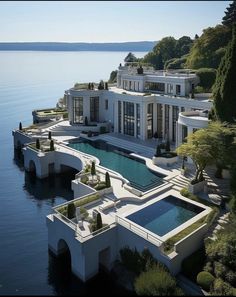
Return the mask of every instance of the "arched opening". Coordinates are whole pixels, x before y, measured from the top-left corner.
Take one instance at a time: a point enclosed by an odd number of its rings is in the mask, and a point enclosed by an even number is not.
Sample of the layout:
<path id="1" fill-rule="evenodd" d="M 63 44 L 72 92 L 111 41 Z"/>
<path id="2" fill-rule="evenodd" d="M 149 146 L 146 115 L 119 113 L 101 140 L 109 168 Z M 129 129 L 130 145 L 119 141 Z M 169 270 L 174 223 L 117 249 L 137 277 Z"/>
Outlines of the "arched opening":
<path id="1" fill-rule="evenodd" d="M 61 270 L 66 275 L 70 275 L 71 273 L 71 255 L 70 250 L 65 240 L 61 239 L 60 239 L 58 243 L 58 262 L 60 266 Z"/>
<path id="2" fill-rule="evenodd" d="M 34 161 L 32 160 L 30 160 L 29 165 L 29 171 L 31 174 L 32 175 L 36 175 L 36 166 Z"/>

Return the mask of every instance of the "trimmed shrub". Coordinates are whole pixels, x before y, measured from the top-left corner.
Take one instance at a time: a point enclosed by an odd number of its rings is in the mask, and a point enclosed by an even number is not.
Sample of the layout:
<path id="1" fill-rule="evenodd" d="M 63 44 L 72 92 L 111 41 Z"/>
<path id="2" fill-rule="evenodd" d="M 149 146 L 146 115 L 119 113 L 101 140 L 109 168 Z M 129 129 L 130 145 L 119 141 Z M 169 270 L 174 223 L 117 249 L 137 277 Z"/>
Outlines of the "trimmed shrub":
<path id="1" fill-rule="evenodd" d="M 97 200 L 100 199 L 100 195 L 97 193 L 98 194 L 93 194 L 85 198 L 80 199 L 74 202 L 74 203 L 76 207 L 80 207 L 81 206 Z"/>
<path id="2" fill-rule="evenodd" d="M 105 90 L 108 90 L 108 82 L 105 82 Z"/>
<path id="3" fill-rule="evenodd" d="M 110 177 L 109 172 L 106 172 L 105 176 L 105 180 L 106 186 L 107 188 L 111 187 Z"/>
<path id="4" fill-rule="evenodd" d="M 100 134 L 102 134 L 106 133 L 106 127 L 105 126 L 101 126 L 100 129 Z"/>
<path id="5" fill-rule="evenodd" d="M 50 142 L 50 151 L 54 151 L 55 150 L 54 145 L 54 141 L 52 139 Z"/>
<path id="6" fill-rule="evenodd" d="M 101 190 L 107 188 L 105 183 L 103 182 L 101 182 L 97 184 L 94 188 L 97 190 Z"/>
<path id="7" fill-rule="evenodd" d="M 158 137 L 158 133 L 156 131 L 153 136 L 156 140 Z"/>
<path id="8" fill-rule="evenodd" d="M 223 278 L 224 280 L 227 271 L 227 267 L 221 263 L 216 261 L 215 260 L 213 264 L 214 266 L 214 275 L 218 278 Z"/>
<path id="9" fill-rule="evenodd" d="M 81 217 L 84 221 L 89 215 L 88 211 L 83 207 L 80 207 L 80 211 Z"/>
<path id="10" fill-rule="evenodd" d="M 134 284 L 135 290 L 138 295 L 151 296 L 182 296 L 184 295 L 181 289 L 176 287 L 176 282 L 175 278 L 171 276 L 169 272 L 165 270 L 162 266 L 158 265 L 153 266 L 153 267 L 146 271 L 141 273 L 136 279 Z"/>
<path id="11" fill-rule="evenodd" d="M 100 211 L 97 215 L 96 220 L 96 230 L 101 229 L 103 227 L 101 214 Z"/>
<path id="12" fill-rule="evenodd" d="M 51 139 L 51 131 L 49 131 L 48 134 L 48 139 L 52 140 Z"/>
<path id="13" fill-rule="evenodd" d="M 197 278 L 197 283 L 205 290 L 209 291 L 214 282 L 215 278 L 214 277 L 211 273 L 205 271 L 201 271 L 203 272 L 198 273 Z"/>
<path id="14" fill-rule="evenodd" d="M 36 140 L 36 148 L 39 149 L 40 149 L 40 142 L 38 138 Z"/>
<path id="15" fill-rule="evenodd" d="M 19 126 L 19 130 L 22 130 L 22 123 L 20 121 Z"/>
<path id="16" fill-rule="evenodd" d="M 81 177 L 80 181 L 85 184 L 87 183 L 89 179 L 87 175 L 86 175 L 82 177 Z"/>
<path id="17" fill-rule="evenodd" d="M 74 203 L 69 203 L 67 209 L 67 216 L 70 220 L 71 219 L 75 217 L 76 208 Z"/>

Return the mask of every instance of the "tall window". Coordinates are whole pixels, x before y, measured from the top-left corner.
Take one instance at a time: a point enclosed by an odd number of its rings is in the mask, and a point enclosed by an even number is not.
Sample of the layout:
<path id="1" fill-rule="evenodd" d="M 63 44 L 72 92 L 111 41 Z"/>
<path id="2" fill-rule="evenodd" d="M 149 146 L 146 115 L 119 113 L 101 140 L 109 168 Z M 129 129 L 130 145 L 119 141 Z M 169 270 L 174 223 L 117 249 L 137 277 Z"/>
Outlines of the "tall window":
<path id="1" fill-rule="evenodd" d="M 73 97 L 73 123 L 78 124 L 82 124 L 83 122 L 83 97 Z"/>
<path id="2" fill-rule="evenodd" d="M 153 136 L 153 103 L 149 104 L 148 103 L 147 110 L 147 136 L 148 138 L 152 138 Z"/>
<path id="3" fill-rule="evenodd" d="M 121 123 L 122 119 L 121 114 L 121 101 L 118 101 L 118 132 L 121 133 L 122 132 L 121 129 Z"/>
<path id="4" fill-rule="evenodd" d="M 136 104 L 136 123 L 137 137 L 141 136 L 140 135 L 140 104 Z"/>
<path id="5" fill-rule="evenodd" d="M 152 82 L 146 82 L 145 87 L 146 90 L 155 91 L 163 93 L 165 92 L 165 85 L 164 83 Z"/>
<path id="6" fill-rule="evenodd" d="M 123 102 L 124 114 L 124 134 L 125 134 L 129 135 L 134 136 L 134 103 L 128 102 Z"/>
<path id="7" fill-rule="evenodd" d="M 108 99 L 106 99 L 105 102 L 105 110 L 108 110 Z"/>
<path id="8" fill-rule="evenodd" d="M 168 138 L 169 134 L 169 105 L 165 105 L 165 130 L 164 135 L 165 139 Z"/>
<path id="9" fill-rule="evenodd" d="M 173 94 L 173 84 L 167 84 L 167 93 L 169 94 Z"/>
<path id="10" fill-rule="evenodd" d="M 159 104 L 158 102 L 157 107 L 157 130 L 158 138 L 162 138 L 163 136 L 162 129 L 163 129 L 162 125 L 163 127 L 162 123 L 163 119 L 162 114 L 163 111 L 162 104 Z"/>
<path id="11" fill-rule="evenodd" d="M 173 126 L 172 127 L 172 140 L 175 141 L 176 139 L 176 122 L 178 119 L 179 107 L 177 106 L 173 106 L 172 121 Z"/>
<path id="12" fill-rule="evenodd" d="M 99 97 L 90 97 L 90 121 L 94 122 L 98 122 L 99 120 Z"/>
<path id="13" fill-rule="evenodd" d="M 181 94 L 181 85 L 176 85 L 176 94 L 179 95 Z"/>

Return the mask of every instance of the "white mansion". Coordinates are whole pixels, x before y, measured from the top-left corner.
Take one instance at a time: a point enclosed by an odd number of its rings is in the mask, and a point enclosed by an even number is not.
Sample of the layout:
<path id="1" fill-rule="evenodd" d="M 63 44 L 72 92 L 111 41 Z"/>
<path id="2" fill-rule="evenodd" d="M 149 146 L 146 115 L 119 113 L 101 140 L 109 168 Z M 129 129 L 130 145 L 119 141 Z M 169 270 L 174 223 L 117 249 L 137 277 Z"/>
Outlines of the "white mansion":
<path id="1" fill-rule="evenodd" d="M 188 71 L 183 72 L 179 70 L 165 71 L 156 71 L 151 68 L 136 67 L 129 63 L 124 66 L 119 65 L 117 76 L 117 85 L 107 89 L 80 89 L 72 88 L 65 92 L 67 103 L 70 124 L 76 126 L 84 126 L 86 121 L 89 126 L 95 124 L 104 125 L 110 132 L 114 132 L 132 136 L 144 140 L 151 138 L 155 135 L 159 138 L 167 139 L 179 145 L 187 134 L 192 132 L 196 129 L 206 127 L 208 123 L 208 111 L 211 109 L 212 103 L 208 98 L 210 94 L 196 94 L 192 96 L 195 87 L 199 82 L 197 75 Z"/>

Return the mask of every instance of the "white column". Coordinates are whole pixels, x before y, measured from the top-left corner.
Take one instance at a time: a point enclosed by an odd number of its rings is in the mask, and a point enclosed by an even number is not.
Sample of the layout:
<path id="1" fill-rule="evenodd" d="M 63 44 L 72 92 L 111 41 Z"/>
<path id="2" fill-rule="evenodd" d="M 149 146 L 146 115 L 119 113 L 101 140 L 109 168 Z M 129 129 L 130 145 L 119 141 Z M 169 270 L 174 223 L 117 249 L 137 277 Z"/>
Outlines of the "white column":
<path id="1" fill-rule="evenodd" d="M 134 137 L 137 138 L 137 110 L 136 103 L 134 103 Z"/>
<path id="2" fill-rule="evenodd" d="M 182 133 L 182 125 L 180 123 L 176 122 L 176 133 L 177 131 L 176 135 L 177 133 L 176 138 L 176 147 L 180 146 L 182 143 L 182 136 L 183 138 Z"/>
<path id="3" fill-rule="evenodd" d="M 140 105 L 140 138 L 143 140 L 147 139 L 146 138 L 147 130 L 146 132 L 147 128 L 147 107 L 146 103 Z"/>
<path id="4" fill-rule="evenodd" d="M 114 104 L 114 120 L 113 118 L 114 126 L 114 132 L 118 133 L 118 120 L 119 122 L 118 117 L 119 117 L 118 110 L 118 101 L 115 101 Z"/>
<path id="5" fill-rule="evenodd" d="M 171 105 L 169 105 L 169 140 L 172 141 L 172 136 L 173 132 L 172 134 L 173 130 L 172 132 L 173 128 L 173 122 L 172 124 L 173 120 L 173 106 Z"/>
<path id="6" fill-rule="evenodd" d="M 153 135 L 156 131 L 157 133 L 157 103 L 153 103 Z"/>
<path id="7" fill-rule="evenodd" d="M 121 102 L 121 133 L 124 134 L 124 106 L 122 105 L 124 105 L 122 100 Z"/>
<path id="8" fill-rule="evenodd" d="M 164 140 L 165 134 L 165 104 L 163 104 L 162 107 L 162 136 Z"/>
<path id="9" fill-rule="evenodd" d="M 193 127 L 189 126 L 187 128 L 187 136 L 188 136 L 193 133 Z"/>

